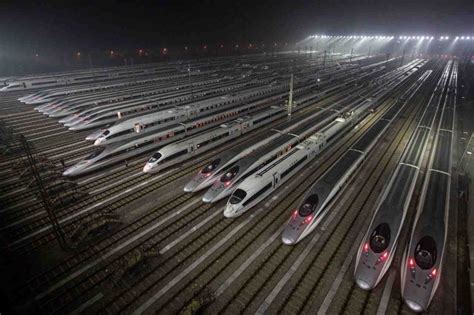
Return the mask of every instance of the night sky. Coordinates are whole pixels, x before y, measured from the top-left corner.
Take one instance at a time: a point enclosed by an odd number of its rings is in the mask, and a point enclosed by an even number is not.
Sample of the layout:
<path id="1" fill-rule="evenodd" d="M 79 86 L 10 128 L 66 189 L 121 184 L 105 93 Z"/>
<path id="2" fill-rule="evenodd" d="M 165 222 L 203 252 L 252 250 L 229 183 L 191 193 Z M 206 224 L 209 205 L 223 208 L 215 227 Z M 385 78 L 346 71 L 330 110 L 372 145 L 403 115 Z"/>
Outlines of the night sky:
<path id="1" fill-rule="evenodd" d="M 194 45 L 243 42 L 263 42 L 284 41 L 295 42 L 312 33 L 341 34 L 417 34 L 474 34 L 474 1 L 333 1 L 197 1 L 137 1 L 133 2 L 100 0 L 93 3 L 66 1 L 40 1 L 24 2 L 3 0 L 0 5 L 0 47 L 31 50 L 46 49 L 58 49 L 63 50 L 159 47 L 178 45 Z"/>

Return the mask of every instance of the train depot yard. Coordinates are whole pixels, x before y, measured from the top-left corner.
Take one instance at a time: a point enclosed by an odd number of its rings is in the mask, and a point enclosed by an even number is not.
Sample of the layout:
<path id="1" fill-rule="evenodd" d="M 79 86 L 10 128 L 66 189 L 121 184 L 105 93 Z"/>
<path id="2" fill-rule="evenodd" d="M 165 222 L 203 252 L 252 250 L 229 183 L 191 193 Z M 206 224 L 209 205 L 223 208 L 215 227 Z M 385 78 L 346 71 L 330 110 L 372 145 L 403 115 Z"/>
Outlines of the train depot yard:
<path id="1" fill-rule="evenodd" d="M 80 70 L 0 77 L 0 198 L 1 292 L 7 301 L 0 314 L 414 314 L 471 314 L 473 303 L 473 225 L 474 127 L 474 37 L 466 36 L 343 36 L 311 35 L 300 41 L 251 52 L 179 58 L 121 66 L 87 67 Z"/>

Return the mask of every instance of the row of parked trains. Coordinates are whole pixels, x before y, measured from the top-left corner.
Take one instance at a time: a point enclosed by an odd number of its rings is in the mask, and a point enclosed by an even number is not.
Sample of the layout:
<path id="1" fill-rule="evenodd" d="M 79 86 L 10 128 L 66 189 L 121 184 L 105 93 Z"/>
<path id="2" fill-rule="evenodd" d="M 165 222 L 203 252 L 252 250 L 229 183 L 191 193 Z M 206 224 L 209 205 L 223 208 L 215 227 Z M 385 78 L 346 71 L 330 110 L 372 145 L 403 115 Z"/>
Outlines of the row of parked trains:
<path id="1" fill-rule="evenodd" d="M 255 206 L 302 169 L 310 167 L 312 161 L 324 151 L 333 146 L 340 137 L 356 126 L 396 92 L 402 95 L 393 100 L 386 111 L 337 162 L 314 183 L 290 217 L 282 235 L 282 243 L 289 245 L 298 243 L 312 232 L 331 209 L 346 182 L 360 169 L 366 157 L 412 97 L 429 78 L 434 76 L 430 70 L 420 73 L 428 62 L 418 59 L 396 69 L 399 59 L 352 57 L 338 56 L 339 64 L 323 67 L 318 63 L 296 60 L 291 55 L 265 61 L 264 67 L 258 57 L 246 57 L 238 62 L 224 59 L 203 65 L 195 61 L 192 65 L 145 65 L 140 70 L 160 69 L 162 75 L 132 75 L 133 79 L 78 85 L 40 91 L 20 99 L 46 115 L 58 118 L 60 123 L 72 130 L 99 128 L 85 137 L 98 149 L 64 171 L 64 176 L 80 176 L 141 155 L 153 153 L 143 167 L 143 172 L 151 174 L 182 163 L 195 156 L 219 147 L 251 131 L 258 129 L 257 140 L 244 150 L 236 146 L 215 157 L 185 185 L 184 192 L 195 192 L 208 188 L 201 199 L 205 202 L 214 202 L 228 198 L 223 215 L 230 218 L 239 216 Z M 381 201 L 357 254 L 355 277 L 357 286 L 370 290 L 378 284 L 389 267 L 394 254 L 409 202 L 402 203 L 389 193 L 390 189 L 409 189 L 401 192 L 408 199 L 413 190 L 411 184 L 400 185 L 392 178 L 385 193 L 388 205 Z M 439 237 L 446 228 L 446 224 L 438 228 L 439 235 L 422 236 L 426 231 L 422 228 L 412 231 L 417 243 L 408 247 L 406 257 L 408 273 L 402 271 L 403 297 L 414 311 L 426 310 L 439 282 L 445 239 Z M 429 105 L 438 108 L 443 96 L 450 97 L 442 116 L 452 120 L 454 115 L 457 63 L 446 66 Z M 413 157 L 423 155 L 418 145 L 417 154 L 407 149 L 406 160 L 396 169 L 407 182 L 407 174 L 419 174 Z M 294 73 L 292 119 L 279 123 L 273 128 L 268 128 L 287 115 L 290 70 Z M 431 178 L 449 174 L 449 168 L 436 172 L 442 163 L 434 157 Z M 388 223 L 379 221 L 391 216 L 384 213 L 398 206 L 402 207 L 401 215 Z M 312 106 L 318 99 L 338 96 L 337 100 L 317 107 Z M 426 139 L 432 126 L 420 125 L 418 132 Z M 449 135 L 442 132 L 438 145 L 450 146 L 446 142 Z M 438 193 L 444 187 L 424 188 L 426 194 Z M 428 224 L 419 213 L 415 225 Z M 439 215 L 446 214 L 448 204 L 438 209 Z M 113 73 L 125 70 L 121 68 L 109 71 Z M 431 205 L 422 205 L 427 213 Z M 441 130 L 449 130 L 448 122 Z M 449 77 L 449 87 L 444 90 Z"/>
<path id="2" fill-rule="evenodd" d="M 326 108 L 289 126 L 267 131 L 263 140 L 244 150 L 230 150 L 218 156 L 200 170 L 184 187 L 184 192 L 195 192 L 208 188 L 201 199 L 205 202 L 215 202 L 229 196 L 223 215 L 230 218 L 239 216 L 257 205 L 301 169 L 306 168 L 311 161 L 380 104 L 387 94 L 398 89 L 405 92 L 392 102 L 388 109 L 309 189 L 291 215 L 282 233 L 282 243 L 293 246 L 309 235 L 321 222 L 328 212 L 333 211 L 336 198 L 346 184 L 362 166 L 364 160 L 423 84 L 428 85 L 428 77 L 434 77 L 432 69 L 424 71 L 415 82 L 407 80 L 428 62 L 418 61 L 407 65 L 387 78 L 389 83 L 381 89 L 366 89 L 359 99 L 344 99 L 346 106 L 337 103 L 331 108 Z M 401 270 L 402 297 L 412 310 L 419 312 L 427 309 L 439 284 L 447 233 L 452 136 L 457 80 L 457 63 L 448 62 L 439 80 L 417 128 L 407 145 L 398 167 L 388 182 L 377 204 L 373 218 L 357 252 L 354 275 L 356 284 L 364 290 L 371 290 L 379 283 L 389 268 L 394 257 L 416 180 L 427 145 L 430 131 L 437 128 L 433 125 L 437 107 L 441 109 L 441 100 L 446 98 L 441 121 L 436 133 L 436 146 L 431 150 L 429 170 L 426 176 L 411 235 L 403 254 Z M 150 172 L 162 156 L 163 150 L 150 160 L 145 169 Z M 337 117 L 327 113 L 332 109 Z M 312 128 L 319 130 L 314 133 Z"/>
<path id="3" fill-rule="evenodd" d="M 49 88 L 56 87 L 65 87 L 57 91 L 71 91 L 73 94 L 75 88 L 100 88 L 107 85 L 110 82 L 116 83 L 121 81 L 125 84 L 129 84 L 131 80 L 145 79 L 149 78 L 152 80 L 158 77 L 164 79 L 175 76 L 186 76 L 193 68 L 206 69 L 214 67 L 229 64 L 229 59 L 221 58 L 212 62 L 199 60 L 191 60 L 184 64 L 182 61 L 163 63 L 152 63 L 100 68 L 95 67 L 85 70 L 79 70 L 63 72 L 49 73 L 19 77 L 8 77 L 0 78 L 0 92 L 7 92 Z"/>
<path id="4" fill-rule="evenodd" d="M 72 129 L 81 130 L 102 126 L 85 138 L 101 148 L 68 169 L 63 174 L 69 176 L 81 175 L 130 158 L 140 154 L 220 125 L 240 117 L 240 121 L 233 123 L 233 128 L 239 124 L 259 126 L 266 116 L 278 118 L 285 109 L 284 102 L 288 94 L 287 68 L 300 69 L 296 75 L 294 93 L 296 106 L 299 101 L 308 103 L 324 94 L 319 92 L 323 84 L 327 86 L 330 82 L 340 80 L 360 71 L 370 71 L 372 66 L 355 66 L 355 65 L 331 67 L 318 71 L 316 66 L 295 65 L 293 60 L 286 61 L 267 62 L 265 67 L 258 67 L 247 64 L 231 73 L 229 64 L 218 72 L 213 70 L 196 72 L 196 78 L 190 76 L 185 80 L 176 79 L 171 83 L 159 83 L 161 92 L 155 94 L 160 100 L 150 99 L 150 81 L 145 81 L 141 84 L 134 83 L 131 87 L 122 83 L 118 84 L 120 90 L 110 88 L 86 93 L 82 92 L 85 88 L 74 88 L 78 93 L 51 100 L 50 94 L 58 93 L 57 89 L 49 91 L 38 92 L 29 97 L 22 98 L 22 101 L 36 104 L 38 110 L 51 115 L 51 107 L 66 99 L 70 102 L 60 107 L 66 111 L 75 111 L 74 114 L 61 118 L 60 122 Z M 241 76 L 242 69 L 254 71 L 251 77 Z M 133 89 L 134 96 L 125 100 L 116 100 L 132 94 L 129 89 Z M 194 87 L 191 91 L 187 88 L 180 89 L 179 81 L 186 87 Z M 210 80 L 202 81 L 201 73 Z M 136 95 L 147 92 L 146 96 Z M 143 90 L 136 92 L 138 87 Z"/>

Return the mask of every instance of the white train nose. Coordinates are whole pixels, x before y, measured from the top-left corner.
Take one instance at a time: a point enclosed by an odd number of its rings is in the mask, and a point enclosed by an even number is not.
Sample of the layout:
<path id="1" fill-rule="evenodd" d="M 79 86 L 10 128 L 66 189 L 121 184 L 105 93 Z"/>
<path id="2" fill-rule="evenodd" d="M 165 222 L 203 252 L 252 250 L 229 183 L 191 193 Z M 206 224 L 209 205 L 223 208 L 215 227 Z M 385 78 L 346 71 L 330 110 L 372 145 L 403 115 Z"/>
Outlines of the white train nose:
<path id="1" fill-rule="evenodd" d="M 143 172 L 146 173 L 150 173 L 150 172 L 152 169 L 152 165 L 150 163 L 146 163 L 146 164 L 143 169 Z"/>
<path id="2" fill-rule="evenodd" d="M 202 197 L 202 201 L 206 203 L 208 203 L 212 202 L 213 198 L 210 196 L 206 194 Z"/>
<path id="3" fill-rule="evenodd" d="M 355 281 L 358 287 L 364 290 L 370 290 L 371 288 L 369 284 L 365 281 L 360 279 L 356 279 Z"/>
<path id="4" fill-rule="evenodd" d="M 283 244 L 287 245 L 291 245 L 295 244 L 295 240 L 293 240 L 293 238 L 285 236 L 282 236 L 282 240 Z"/>
<path id="5" fill-rule="evenodd" d="M 77 168 L 73 166 L 68 168 L 63 172 L 63 174 L 61 175 L 66 176 L 70 176 L 72 172 L 73 173 L 76 169 Z"/>
<path id="6" fill-rule="evenodd" d="M 239 216 L 240 214 L 238 210 L 238 207 L 237 210 L 234 206 L 228 205 L 227 205 L 224 211 L 224 216 L 227 218 L 234 218 Z"/>
<path id="7" fill-rule="evenodd" d="M 423 307 L 419 304 L 416 302 L 409 300 L 405 300 L 405 302 L 409 308 L 416 312 L 421 312 L 423 311 Z"/>
<path id="8" fill-rule="evenodd" d="M 193 192 L 194 187 L 193 186 L 190 182 L 189 184 L 188 184 L 183 188 L 184 192 L 189 192 L 187 193 Z"/>
<path id="9" fill-rule="evenodd" d="M 101 145 L 104 141 L 105 139 L 100 137 L 98 138 L 94 141 L 94 145 L 97 146 Z"/>

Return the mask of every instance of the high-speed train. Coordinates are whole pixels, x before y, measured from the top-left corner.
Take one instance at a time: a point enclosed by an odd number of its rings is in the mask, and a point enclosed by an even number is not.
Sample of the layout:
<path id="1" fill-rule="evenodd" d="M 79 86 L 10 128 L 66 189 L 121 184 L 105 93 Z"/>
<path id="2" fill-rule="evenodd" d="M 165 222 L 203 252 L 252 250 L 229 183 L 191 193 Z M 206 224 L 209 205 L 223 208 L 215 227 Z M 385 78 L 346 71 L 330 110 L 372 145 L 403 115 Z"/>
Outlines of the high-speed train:
<path id="1" fill-rule="evenodd" d="M 233 77 L 228 75 L 211 80 L 205 81 L 203 80 L 193 81 L 192 87 L 207 86 L 199 89 L 194 90 L 192 94 L 175 92 L 189 86 L 187 83 L 177 87 L 173 83 L 169 89 L 177 94 L 173 98 L 169 95 L 170 99 L 165 101 L 158 101 L 161 97 L 155 94 L 163 95 L 162 93 L 167 91 L 165 89 L 155 90 L 146 89 L 139 93 L 124 93 L 122 90 L 120 94 L 115 93 L 112 97 L 99 99 L 95 98 L 86 103 L 72 100 L 69 104 L 54 104 L 51 106 L 47 105 L 44 107 L 55 107 L 53 111 L 60 111 L 62 115 L 75 112 L 75 114 L 60 120 L 61 123 L 68 123 L 67 127 L 71 127 L 73 123 L 76 124 L 91 118 L 91 111 L 101 111 L 101 117 L 94 118 L 97 120 L 104 120 L 111 117 L 115 117 L 118 110 L 122 108 L 120 112 L 122 117 L 126 115 L 132 108 L 125 110 L 125 103 L 117 104 L 112 102 L 130 100 L 127 104 L 131 107 L 137 105 L 143 104 L 147 106 L 158 107 L 165 105 L 170 105 L 183 102 L 192 100 L 196 101 L 200 98 L 207 98 L 227 92 L 229 93 L 241 88 L 263 84 L 272 78 L 264 73 L 255 75 L 252 79 L 234 79 L 226 84 Z M 46 114 L 51 114 L 51 110 L 49 110 Z M 215 72 L 212 76 L 218 75 Z M 107 117 L 102 116 L 107 113 Z M 105 112 L 106 108 L 110 111 Z"/>
<path id="2" fill-rule="evenodd" d="M 75 113 L 59 120 L 60 123 L 70 126 L 77 124 L 87 119 L 104 120 L 116 115 L 120 111 L 122 117 L 138 112 L 142 112 L 148 109 L 153 110 L 157 109 L 166 105 L 171 106 L 182 102 L 191 100 L 191 96 L 189 92 L 165 88 L 160 90 L 153 90 L 153 95 L 145 95 L 137 97 L 131 96 L 127 94 L 123 94 L 119 95 L 115 94 L 111 97 L 106 97 L 98 100 L 94 99 L 83 106 L 82 101 L 69 101 L 74 108 L 67 111 L 75 111 Z M 207 81 L 201 82 L 204 84 L 210 84 L 207 88 L 217 85 L 221 85 L 220 89 L 215 89 L 207 92 L 209 93 L 234 88 L 226 83 L 212 83 L 219 82 L 218 78 L 211 81 Z M 206 87 L 196 89 L 196 93 L 193 94 L 193 99 L 206 94 L 201 91 L 206 91 Z M 196 86 L 201 85 L 199 82 Z M 86 107 L 81 109 L 80 107 Z"/>
<path id="3" fill-rule="evenodd" d="M 258 114 L 238 119 L 228 124 L 224 124 L 220 127 L 204 134 L 193 138 L 165 148 L 165 150 L 154 154 L 147 164 L 146 172 L 148 172 L 153 168 L 157 170 L 183 160 L 175 160 L 179 157 L 184 158 L 189 158 L 188 151 L 198 153 L 206 149 L 222 142 L 234 138 L 239 135 L 266 124 L 284 115 L 285 113 L 283 107 L 273 107 Z M 156 134 L 125 143 L 114 143 L 99 149 L 81 161 L 66 170 L 62 175 L 69 176 L 74 176 L 83 174 L 128 158 L 144 152 L 148 152 L 169 143 L 185 137 L 188 127 L 191 131 L 194 123 L 180 124 L 173 128 L 169 128 L 158 134 Z M 159 162 L 153 160 L 158 154 L 162 157 Z M 185 150 L 181 146 L 186 146 Z"/>
<path id="4" fill-rule="evenodd" d="M 113 126 L 103 129 L 101 134 L 94 137 L 90 135 L 86 137 L 86 140 L 94 141 L 100 138 L 96 145 L 103 145 L 136 137 L 136 126 L 140 126 L 140 131 L 144 133 L 153 131 L 157 129 L 162 128 L 164 123 L 176 123 L 193 117 L 192 115 L 188 116 L 187 113 L 194 105 L 184 105 L 193 100 L 201 104 L 205 100 L 211 98 L 218 98 L 212 95 L 221 94 L 225 92 L 237 93 L 239 91 L 256 85 L 256 82 L 252 81 L 233 85 L 227 85 L 211 90 L 202 89 L 202 91 L 198 91 L 191 96 L 189 93 L 182 93 L 178 96 L 172 97 L 168 97 L 158 96 L 153 99 L 146 100 L 130 101 L 100 108 L 94 108 L 83 112 L 77 115 L 73 115 L 68 118 L 63 120 L 65 126 L 72 130 L 84 130 L 116 123 Z M 185 112 L 185 116 L 179 115 Z M 226 96 L 221 96 L 221 98 L 226 98 Z"/>
<path id="5" fill-rule="evenodd" d="M 314 157 L 322 152 L 329 144 L 333 142 L 346 130 L 358 122 L 361 116 L 369 110 L 376 103 L 397 85 L 374 92 L 374 99 L 369 99 L 357 108 L 345 113 L 313 135 L 292 149 L 286 154 L 280 157 L 244 180 L 240 183 L 232 194 L 226 205 L 224 212 L 224 216 L 230 218 L 239 216 L 262 200 L 311 161 Z M 398 78 L 397 82 L 401 82 L 405 78 Z"/>
<path id="6" fill-rule="evenodd" d="M 182 89 L 187 88 L 191 85 L 186 83 L 177 86 L 178 80 L 170 84 L 157 83 L 147 84 L 126 88 L 102 91 L 91 94 L 81 95 L 76 95 L 55 100 L 44 105 L 34 108 L 42 113 L 51 117 L 62 117 L 74 114 L 78 115 L 82 114 L 85 110 L 101 109 L 112 106 L 120 102 L 135 101 L 147 101 L 152 102 L 157 98 L 159 98 L 167 94 L 171 95 L 179 93 L 183 93 Z M 192 87 L 221 82 L 217 77 L 210 80 L 195 82 L 191 83 Z"/>
<path id="7" fill-rule="evenodd" d="M 183 138 L 188 135 L 208 127 L 206 124 L 196 124 L 196 120 L 188 122 L 176 124 L 170 127 L 164 128 L 158 132 L 143 136 L 131 141 L 113 143 L 102 149 L 98 150 L 86 158 L 75 165 L 67 169 L 64 173 L 65 176 L 77 176 L 126 159 L 141 153 L 150 151 L 166 144 Z M 209 119 L 209 117 L 205 117 L 204 119 Z M 263 102 L 268 103 L 265 99 Z"/>
<path id="8" fill-rule="evenodd" d="M 195 192 L 210 186 L 213 186 L 203 197 L 204 202 L 214 202 L 219 195 L 225 196 L 219 193 L 224 189 L 227 190 L 229 195 L 233 191 L 234 185 L 239 178 L 243 180 L 244 173 L 251 174 L 251 170 L 266 161 L 264 157 L 260 159 L 261 163 L 251 164 L 257 160 L 254 155 L 262 155 L 253 151 L 264 150 L 279 138 L 286 134 L 290 137 L 290 141 L 294 140 L 292 134 L 298 137 L 297 142 L 305 139 L 305 133 L 311 134 L 317 126 L 306 126 L 307 122 L 311 124 L 311 120 L 322 114 L 322 111 L 330 110 L 338 104 L 344 101 L 355 101 L 367 89 L 359 91 L 359 95 L 354 95 L 352 91 L 359 88 L 344 89 L 350 84 L 377 74 L 377 70 L 373 72 L 356 77 L 337 85 L 324 90 L 318 91 L 317 94 L 302 95 L 294 100 L 295 108 L 299 109 L 307 105 L 324 96 L 329 96 L 335 93 L 341 98 L 338 102 L 322 107 L 315 108 L 316 113 L 305 118 L 299 121 L 293 121 L 285 122 L 280 126 L 268 131 L 262 136 L 263 140 L 242 151 L 238 150 L 229 150 L 217 157 L 196 174 L 184 187 L 184 192 Z M 305 131 L 298 135 L 297 128 L 303 128 Z M 250 162 L 240 162 L 241 158 L 251 160 Z M 232 170 L 224 180 L 224 175 L 232 168 Z M 289 142 L 287 148 L 291 148 L 294 144 Z M 271 159 L 272 153 L 264 152 Z M 332 116 L 339 114 L 337 110 Z M 412 63 L 417 65 L 417 60 Z M 277 154 L 281 151 L 277 150 Z"/>
<path id="9" fill-rule="evenodd" d="M 270 99 L 265 102 L 272 102 L 280 97 L 286 97 L 287 93 L 287 84 L 280 84 L 275 86 L 256 88 L 241 93 L 237 95 L 230 95 L 230 97 L 224 99 L 218 97 L 194 104 L 187 110 L 188 114 L 185 118 L 178 109 L 173 118 L 167 117 L 162 117 L 157 114 L 153 114 L 140 116 L 131 120 L 127 120 L 103 131 L 101 136 L 97 131 L 86 139 L 91 140 L 95 140 L 95 145 L 102 145 L 125 139 L 131 139 L 136 137 L 136 128 L 143 130 L 148 128 L 147 132 L 152 132 L 162 124 L 163 120 L 172 120 L 175 122 L 185 119 L 189 119 L 189 115 L 195 116 L 214 111 L 221 107 L 236 105 L 231 103 L 246 101 L 250 101 L 254 98 L 260 98 L 269 93 L 281 93 Z M 306 83 L 302 86 L 294 89 L 294 93 L 295 97 L 302 93 L 308 92 L 321 84 L 312 82 Z M 299 102 L 307 102 L 316 97 L 314 95 L 310 95 Z M 352 78 L 342 84 L 349 84 L 354 79 Z M 364 71 L 372 70 L 371 67 L 366 67 Z M 345 70 L 346 75 L 352 73 Z M 301 80 L 304 80 L 308 77 L 302 77 Z M 378 67 L 375 63 L 373 67 Z M 339 78 L 337 74 L 333 76 Z M 167 116 L 165 111 L 163 115 Z"/>
<path id="10" fill-rule="evenodd" d="M 271 108 L 255 115 L 242 117 L 228 123 L 223 124 L 216 128 L 199 135 L 165 146 L 154 154 L 149 160 L 143 168 L 143 172 L 148 173 L 155 173 L 165 168 L 176 164 L 188 159 L 194 155 L 204 152 L 238 137 L 245 133 L 265 125 L 273 121 L 286 115 L 286 112 L 283 106 L 272 106 Z"/>
<path id="11" fill-rule="evenodd" d="M 281 144 L 282 139 L 292 141 L 298 142 L 304 137 L 295 134 L 295 128 L 302 128 L 307 132 L 311 133 L 318 126 L 314 126 L 313 121 L 316 117 L 321 115 L 325 111 L 330 110 L 336 103 L 327 108 L 319 107 L 314 109 L 316 112 L 306 117 L 294 118 L 272 129 L 268 130 L 259 137 L 264 139 L 243 150 L 239 148 L 232 148 L 227 150 L 203 167 L 184 187 L 184 192 L 196 192 L 200 190 L 214 185 L 232 168 L 233 179 L 229 173 L 225 179 L 226 184 L 219 184 L 219 186 L 225 185 L 226 189 L 231 189 L 232 183 L 228 180 L 238 180 L 235 176 L 240 172 L 243 177 L 244 168 L 253 170 L 252 163 L 267 159 L 256 159 L 260 154 L 256 151 L 265 151 L 271 160 L 272 152 L 266 152 L 270 146 Z M 311 98 L 303 96 L 294 100 L 295 107 L 295 111 L 305 107 L 311 101 L 327 94 L 325 90 Z M 285 147 L 282 152 L 292 147 L 294 143 L 288 143 Z M 210 198 L 206 197 L 204 202 L 215 202 L 214 197 Z M 249 161 L 242 162 L 241 160 L 249 158 Z M 342 96 L 344 100 L 347 96 Z"/>
<path id="12" fill-rule="evenodd" d="M 148 112 L 153 111 L 165 106 L 172 106 L 187 101 L 191 100 L 191 94 L 184 91 L 156 91 L 155 95 L 140 95 L 136 96 L 124 94 L 120 95 L 116 94 L 110 97 L 106 97 L 101 99 L 93 99 L 86 102 L 82 102 L 73 101 L 73 104 L 67 110 L 59 109 L 60 115 L 69 114 L 58 121 L 67 127 L 71 127 L 77 125 L 92 125 L 88 127 L 100 126 L 115 121 L 113 117 L 117 117 L 117 113 L 120 112 L 122 118 L 139 113 L 143 115 Z M 192 98 L 198 98 L 203 95 L 202 91 L 207 88 L 197 89 Z M 228 84 L 224 84 L 220 89 L 224 91 Z M 219 91 L 219 89 L 215 89 L 208 92 Z"/>
<path id="13" fill-rule="evenodd" d="M 401 291 L 403 300 L 413 311 L 418 312 L 427 310 L 440 282 L 448 232 L 448 221 L 450 202 L 450 191 L 453 143 L 454 119 L 456 102 L 457 72 L 457 61 L 453 65 L 453 69 L 445 103 L 435 139 L 434 149 L 432 150 L 428 168 L 417 209 L 417 213 L 409 241 L 406 247 L 402 261 L 401 272 Z"/>
<path id="14" fill-rule="evenodd" d="M 44 76 L 18 78 L 11 82 L 8 82 L 6 86 L 0 89 L 0 92 L 6 92 L 48 87 L 93 82 L 97 82 L 110 80 L 114 80 L 126 77 L 134 77 L 155 74 L 162 74 L 171 73 L 174 69 L 168 66 L 150 64 L 131 67 L 113 68 L 106 68 L 90 70 L 84 70 L 76 73 L 72 72 L 59 74 L 52 74 Z"/>
<path id="15" fill-rule="evenodd" d="M 188 91 L 190 87 L 196 91 L 195 96 L 201 96 L 206 89 L 208 94 L 219 90 L 219 88 L 223 89 L 227 86 L 232 86 L 232 82 L 228 82 L 228 76 L 220 77 L 214 72 L 209 80 L 183 80 L 176 80 L 170 83 L 155 83 L 123 88 L 119 90 L 110 90 L 102 91 L 90 94 L 62 98 L 35 108 L 37 110 L 51 117 L 60 117 L 69 116 L 63 119 L 61 123 L 68 122 L 73 118 L 79 116 L 84 116 L 86 112 L 97 110 L 104 110 L 108 107 L 111 111 L 115 105 L 121 105 L 130 104 L 130 105 L 146 103 L 153 104 L 167 96 L 175 102 L 181 101 L 180 96 L 190 98 Z"/>
<path id="16" fill-rule="evenodd" d="M 270 93 L 284 92 L 284 86 L 277 87 L 261 87 L 251 88 L 238 93 L 232 93 L 224 96 L 220 96 L 198 102 L 191 105 L 165 110 L 131 119 L 120 123 L 106 129 L 95 141 L 94 145 L 103 145 L 127 139 L 131 139 L 137 136 L 136 128 L 140 128 L 140 133 L 145 134 L 152 133 L 167 125 L 174 123 L 178 123 L 194 119 L 217 112 L 222 110 L 266 97 Z M 269 102 L 274 101 L 273 97 L 271 100 L 266 99 L 264 104 L 251 103 L 243 107 L 258 107 Z"/>
<path id="17" fill-rule="evenodd" d="M 326 148 L 327 144 L 333 140 L 342 127 L 346 127 L 350 121 L 341 117 L 337 119 L 332 123 L 304 141 L 292 149 L 286 154 L 277 159 L 244 180 L 240 183 L 232 194 L 226 205 L 224 212 L 224 216 L 229 218 L 238 217 L 254 206 L 306 165 L 312 159 Z M 353 113 L 348 113 L 344 115 L 349 118 Z"/>
<path id="18" fill-rule="evenodd" d="M 294 128 L 310 123 L 315 117 L 319 115 L 323 108 L 319 107 L 315 109 L 318 112 L 300 120 L 293 119 L 283 123 L 279 126 L 264 132 L 259 138 L 264 139 L 243 150 L 239 148 L 231 148 L 227 150 L 206 165 L 185 185 L 184 190 L 186 192 L 195 192 L 213 185 L 217 181 L 240 160 L 254 154 L 255 151 L 260 150 L 265 147 L 266 148 L 283 135 L 288 135 L 293 132 Z M 299 103 L 295 107 L 295 111 L 303 108 L 305 103 L 296 99 L 293 104 Z M 315 96 L 316 99 L 326 94 L 326 92 L 324 91 Z M 309 100 L 307 97 L 303 96 L 305 102 Z M 290 139 L 299 137 L 289 135 Z M 298 138 L 296 142 L 300 142 Z M 246 165 L 251 166 L 247 162 Z M 209 200 L 205 202 L 211 202 Z"/>
<path id="19" fill-rule="evenodd" d="M 115 90 L 125 89 L 131 87 L 138 87 L 140 86 L 157 84 L 161 83 L 162 85 L 167 84 L 166 82 L 170 81 L 174 82 L 179 80 L 188 81 L 188 77 L 195 79 L 195 77 L 205 76 L 209 74 L 208 72 L 193 72 L 189 74 L 179 74 L 163 76 L 144 78 L 137 80 L 124 79 L 115 81 L 113 83 L 109 82 L 102 82 L 60 87 L 44 90 L 28 95 L 19 98 L 18 100 L 21 102 L 32 105 L 38 105 L 38 109 L 41 104 L 45 104 L 61 99 L 59 98 L 70 97 L 85 95 L 92 93 L 97 93 Z"/>
<path id="20" fill-rule="evenodd" d="M 449 64 L 438 82 L 436 89 L 426 107 L 415 131 L 412 135 L 393 174 L 389 178 L 388 182 L 375 206 L 375 211 L 368 229 L 358 249 L 354 274 L 354 280 L 359 287 L 365 290 L 373 289 L 380 281 L 389 268 L 395 254 L 399 238 L 415 186 L 419 171 L 429 139 L 430 129 L 434 122 L 449 72 Z"/>
<path id="21" fill-rule="evenodd" d="M 393 103 L 387 113 L 382 116 L 355 144 L 324 173 L 308 191 L 302 199 L 302 201 L 294 211 L 291 216 L 282 234 L 282 242 L 287 245 L 292 245 L 298 243 L 308 235 L 318 226 L 322 219 L 327 213 L 333 199 L 342 187 L 355 172 L 359 170 L 362 163 L 367 155 L 389 127 L 393 120 L 400 112 L 425 80 L 432 73 L 428 70 L 418 81 L 414 83 L 399 101 L 404 100 L 402 105 L 399 105 L 397 101 Z"/>
<path id="22" fill-rule="evenodd" d="M 359 99 L 357 96 L 349 96 L 330 106 L 324 110 L 319 110 L 291 128 L 286 128 L 286 130 L 274 130 L 278 137 L 269 142 L 265 141 L 260 147 L 241 159 L 233 163 L 228 165 L 215 174 L 216 178 L 212 185 L 202 198 L 203 202 L 216 202 L 232 194 L 236 187 L 249 176 L 278 158 L 280 156 L 285 154 L 296 145 L 310 136 L 323 126 L 336 118 L 340 113 L 356 106 L 353 106 L 361 101 L 355 101 L 350 103 L 344 102 L 349 98 Z"/>

